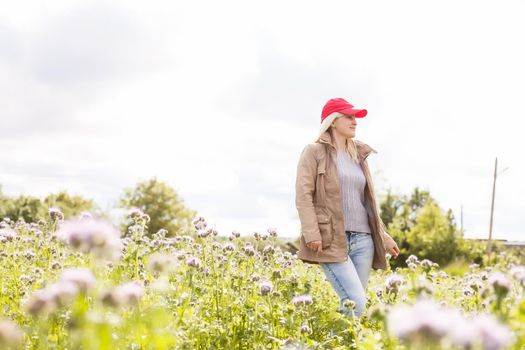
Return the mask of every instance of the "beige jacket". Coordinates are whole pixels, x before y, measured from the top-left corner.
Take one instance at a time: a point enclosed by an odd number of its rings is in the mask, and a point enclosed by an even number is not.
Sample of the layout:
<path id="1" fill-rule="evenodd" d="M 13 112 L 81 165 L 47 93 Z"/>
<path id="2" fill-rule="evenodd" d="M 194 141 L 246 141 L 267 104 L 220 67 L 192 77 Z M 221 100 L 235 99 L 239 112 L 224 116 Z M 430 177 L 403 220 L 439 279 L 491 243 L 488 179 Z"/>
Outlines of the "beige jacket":
<path id="1" fill-rule="evenodd" d="M 338 172 L 336 166 L 337 151 L 329 132 L 325 131 L 315 143 L 308 144 L 301 153 L 297 169 L 296 186 L 296 204 L 301 224 L 300 246 L 297 254 L 299 259 L 308 263 L 331 262 L 342 262 L 348 260 L 348 243 L 346 238 Z M 372 267 L 376 269 L 386 269 L 387 265 L 385 255 L 387 250 L 396 244 L 388 233 L 379 215 L 379 209 L 376 202 L 374 187 L 366 158 L 373 152 L 378 153 L 366 144 L 354 139 L 357 147 L 358 155 L 366 180 L 365 195 L 374 245 L 374 255 Z M 317 240 L 322 240 L 323 249 L 319 256 L 307 247 L 306 243 Z"/>

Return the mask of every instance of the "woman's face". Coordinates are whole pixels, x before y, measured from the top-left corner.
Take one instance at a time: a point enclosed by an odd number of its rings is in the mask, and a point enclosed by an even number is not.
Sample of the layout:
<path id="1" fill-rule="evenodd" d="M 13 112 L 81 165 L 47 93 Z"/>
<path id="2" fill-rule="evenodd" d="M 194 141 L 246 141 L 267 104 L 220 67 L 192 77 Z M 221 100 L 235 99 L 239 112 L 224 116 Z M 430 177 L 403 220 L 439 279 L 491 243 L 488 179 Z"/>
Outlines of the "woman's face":
<path id="1" fill-rule="evenodd" d="M 357 124 L 354 115 L 345 115 L 334 120 L 332 127 L 334 131 L 347 138 L 351 138 L 355 137 Z"/>

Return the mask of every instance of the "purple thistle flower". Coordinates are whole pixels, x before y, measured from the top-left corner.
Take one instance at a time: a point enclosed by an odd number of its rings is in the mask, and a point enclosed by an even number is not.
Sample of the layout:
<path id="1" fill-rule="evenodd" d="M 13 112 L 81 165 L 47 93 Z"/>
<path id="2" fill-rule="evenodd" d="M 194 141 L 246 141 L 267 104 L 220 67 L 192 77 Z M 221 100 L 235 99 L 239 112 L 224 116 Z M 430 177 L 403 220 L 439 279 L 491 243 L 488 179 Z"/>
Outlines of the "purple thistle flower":
<path id="1" fill-rule="evenodd" d="M 255 249 L 250 245 L 247 244 L 242 248 L 244 252 L 247 256 L 254 256 L 256 253 Z"/>
<path id="2" fill-rule="evenodd" d="M 4 228 L 0 229 L 0 238 L 4 238 L 4 241 L 10 241 L 14 240 L 16 236 L 16 232 L 10 228 L 8 227 L 6 228 Z"/>
<path id="3" fill-rule="evenodd" d="M 430 300 L 421 299 L 411 306 L 402 305 L 393 307 L 387 315 L 388 328 L 391 335 L 401 339 L 409 341 L 415 336 L 420 335 L 426 338 L 430 341 L 437 341 L 447 333 L 449 324 L 445 312 L 437 307 L 435 303 Z"/>
<path id="4" fill-rule="evenodd" d="M 385 283 L 386 291 L 389 292 L 397 293 L 399 289 L 400 285 L 404 283 L 404 278 L 400 275 L 399 275 L 395 273 L 392 274 L 386 278 Z"/>
<path id="5" fill-rule="evenodd" d="M 296 296 L 292 299 L 292 303 L 293 303 L 295 307 L 297 307 L 305 305 L 311 305 L 313 302 L 313 300 L 311 296 L 309 295 L 298 295 L 300 296 Z"/>
<path id="6" fill-rule="evenodd" d="M 273 288 L 273 284 L 271 282 L 267 281 L 264 281 L 259 284 L 260 290 L 261 295 L 268 295 L 272 289 Z"/>
<path id="7" fill-rule="evenodd" d="M 63 271 L 60 277 L 60 281 L 68 282 L 72 283 L 78 287 L 80 291 L 85 292 L 89 291 L 94 286 L 95 282 L 95 278 L 93 274 L 89 269 L 85 268 L 71 268 Z"/>
<path id="8" fill-rule="evenodd" d="M 188 266 L 197 268 L 200 267 L 201 263 L 199 259 L 197 257 L 193 256 L 186 261 L 186 265 Z"/>
<path id="9" fill-rule="evenodd" d="M 138 303 L 143 294 L 143 287 L 141 283 L 136 281 L 128 282 L 116 287 L 112 290 L 107 292 L 102 295 L 102 302 L 109 306 L 116 307 L 129 306 Z"/>
<path id="10" fill-rule="evenodd" d="M 225 252 L 230 251 L 234 251 L 235 249 L 235 245 L 232 243 L 228 243 L 223 246 L 223 251 Z"/>
<path id="11" fill-rule="evenodd" d="M 23 340 L 23 333 L 19 326 L 10 320 L 4 319 L 0 319 L 0 347 L 16 347 L 22 344 Z"/>
<path id="12" fill-rule="evenodd" d="M 478 339 L 481 339 L 484 349 L 491 350 L 497 350 L 506 348 L 512 343 L 512 335 L 508 328 L 496 320 L 493 316 L 487 314 L 483 314 L 473 319 Z"/>
<path id="13" fill-rule="evenodd" d="M 111 225 L 102 221 L 85 219 L 85 220 L 68 221 L 62 224 L 56 234 L 58 238 L 84 253 L 91 252 L 97 257 L 101 258 L 114 259 L 120 256 L 122 246 L 122 242 L 120 238 L 120 233 Z"/>
<path id="14" fill-rule="evenodd" d="M 507 294 L 510 288 L 510 283 L 506 276 L 502 273 L 498 271 L 492 273 L 489 278 L 488 281 L 493 287 L 497 295 L 503 296 Z"/>
<path id="15" fill-rule="evenodd" d="M 525 285 L 525 266 L 521 265 L 517 266 L 513 266 L 510 270 L 509 272 L 513 277 L 514 278 L 521 282 L 521 284 Z"/>
<path id="16" fill-rule="evenodd" d="M 411 255 L 407 258 L 405 262 L 408 264 L 413 263 L 414 263 L 414 264 L 418 262 L 418 260 L 417 256 L 412 254 L 413 255 Z"/>
<path id="17" fill-rule="evenodd" d="M 49 217 L 50 217 L 52 221 L 60 221 L 64 219 L 64 215 L 60 209 L 61 208 L 55 207 L 51 207 L 48 211 Z"/>
<path id="18" fill-rule="evenodd" d="M 93 215 L 90 212 L 84 211 L 79 214 L 79 220 L 86 220 L 93 219 Z"/>

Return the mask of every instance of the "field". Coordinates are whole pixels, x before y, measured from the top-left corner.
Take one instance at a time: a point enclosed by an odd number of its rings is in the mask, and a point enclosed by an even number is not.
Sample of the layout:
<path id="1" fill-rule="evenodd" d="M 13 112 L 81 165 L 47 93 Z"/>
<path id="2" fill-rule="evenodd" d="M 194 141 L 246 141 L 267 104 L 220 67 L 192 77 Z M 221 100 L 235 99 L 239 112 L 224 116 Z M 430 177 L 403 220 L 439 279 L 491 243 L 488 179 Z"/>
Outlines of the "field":
<path id="1" fill-rule="evenodd" d="M 149 217 L 138 210 L 130 214 L 132 225 L 124 238 L 110 225 L 92 218 L 86 213 L 80 220 L 63 222 L 59 212 L 50 212 L 50 220 L 27 224 L 3 221 L 0 230 L 0 268 L 1 278 L 0 346 L 27 349 L 525 349 L 525 268 L 510 257 L 501 256 L 498 264 L 487 267 L 471 265 L 467 274 L 451 275 L 432 262 L 412 256 L 407 261 L 408 267 L 385 271 L 373 270 L 369 284 L 367 313 L 360 318 L 345 318 L 338 310 L 339 300 L 317 265 L 305 264 L 277 245 L 278 233 L 271 229 L 248 240 L 234 232 L 229 238 L 218 236 L 200 217 L 193 220 L 198 235 L 170 237 L 162 229 L 150 238 L 144 234 Z"/>

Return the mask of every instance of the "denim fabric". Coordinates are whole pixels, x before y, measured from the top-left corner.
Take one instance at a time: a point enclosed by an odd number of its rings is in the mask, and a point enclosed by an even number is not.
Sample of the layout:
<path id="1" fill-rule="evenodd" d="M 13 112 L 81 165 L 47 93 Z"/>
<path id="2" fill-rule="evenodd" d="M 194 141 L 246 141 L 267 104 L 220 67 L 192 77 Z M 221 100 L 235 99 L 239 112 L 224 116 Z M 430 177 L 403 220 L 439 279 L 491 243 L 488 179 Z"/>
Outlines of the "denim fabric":
<path id="1" fill-rule="evenodd" d="M 374 251 L 374 245 L 372 237 L 370 233 L 351 231 L 345 231 L 349 245 L 348 254 L 349 258 L 346 262 L 328 263 L 319 263 L 329 281 L 340 298 L 340 307 L 345 315 L 351 315 L 352 310 L 344 306 L 344 300 L 349 299 L 355 301 L 354 315 L 358 317 L 364 313 L 366 304 L 366 288 L 372 266 Z"/>

